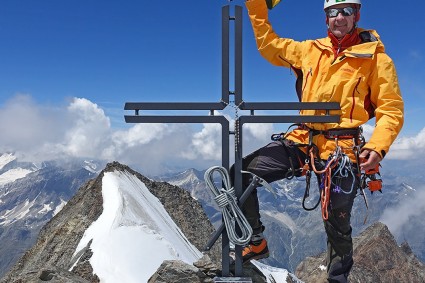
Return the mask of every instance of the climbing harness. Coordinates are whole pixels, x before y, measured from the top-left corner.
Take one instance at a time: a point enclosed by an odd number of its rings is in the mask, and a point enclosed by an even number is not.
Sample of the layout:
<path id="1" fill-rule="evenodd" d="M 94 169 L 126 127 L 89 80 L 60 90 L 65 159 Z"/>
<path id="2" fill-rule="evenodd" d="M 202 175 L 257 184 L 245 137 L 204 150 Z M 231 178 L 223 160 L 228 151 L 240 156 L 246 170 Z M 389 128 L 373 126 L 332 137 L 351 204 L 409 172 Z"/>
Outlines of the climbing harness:
<path id="1" fill-rule="evenodd" d="M 253 231 L 250 225 L 240 209 L 238 203 L 234 188 L 231 185 L 229 174 L 225 167 L 215 166 L 210 168 L 205 172 L 204 176 L 207 186 L 215 196 L 214 199 L 221 210 L 224 222 L 230 242 L 234 244 L 243 246 L 247 244 L 251 239 Z M 215 184 L 213 178 L 213 174 L 216 172 L 220 174 L 224 188 L 219 189 Z M 241 230 L 241 236 L 238 236 L 236 232 L 236 222 Z"/>
<path id="2" fill-rule="evenodd" d="M 286 132 L 272 135 L 271 139 L 275 141 L 281 141 L 289 159 L 290 168 L 284 178 L 291 179 L 295 176 L 305 176 L 306 180 L 306 187 L 302 202 L 303 208 L 308 211 L 314 210 L 321 202 L 322 216 L 324 220 L 328 220 L 328 207 L 330 203 L 330 193 L 332 184 L 339 193 L 351 194 L 355 188 L 355 181 L 356 177 L 354 171 L 353 164 L 348 156 L 344 153 L 344 149 L 338 145 L 338 140 L 343 139 L 353 139 L 353 151 L 355 152 L 364 145 L 364 140 L 361 128 L 345 129 L 319 130 L 312 129 L 303 124 L 294 124 L 289 126 Z M 318 157 L 318 148 L 313 142 L 313 137 L 317 135 L 323 135 L 326 139 L 335 139 L 336 148 L 325 163 Z M 304 144 L 294 143 L 286 139 L 287 134 L 290 128 L 296 126 L 300 129 L 309 131 L 309 144 Z M 312 172 L 314 172 L 319 183 L 320 196 L 316 204 L 312 207 L 307 207 L 305 203 L 310 195 L 310 185 Z M 299 159 L 300 169 L 295 169 L 294 163 L 287 147 L 289 145 L 294 145 L 298 147 L 306 147 L 306 158 L 303 162 Z M 353 181 L 349 190 L 345 191 L 337 184 L 331 181 L 350 176 L 351 176 Z"/>
<path id="3" fill-rule="evenodd" d="M 354 166 L 349 157 L 344 152 L 344 148 L 338 145 L 338 140 L 343 139 L 352 139 L 354 146 L 352 148 L 357 158 L 357 153 L 364 144 L 364 139 L 361 128 L 347 129 L 317 130 L 308 128 L 304 124 L 298 127 L 309 131 L 309 143 L 307 146 L 307 156 L 303 168 L 306 178 L 306 188 L 303 200 L 303 208 L 307 210 L 313 210 L 321 203 L 322 218 L 327 221 L 328 217 L 328 208 L 330 204 L 330 199 L 331 187 L 333 186 L 334 190 L 340 193 L 351 194 L 355 188 L 356 175 L 354 173 Z M 318 148 L 312 143 L 313 136 L 321 134 L 328 139 L 334 139 L 336 147 L 334 151 L 329 157 L 325 164 L 322 165 L 318 156 Z M 311 173 L 312 170 L 318 179 L 320 193 L 320 197 L 314 208 L 306 208 L 305 203 L 306 200 L 309 196 Z M 341 188 L 338 181 L 351 176 L 352 182 L 350 189 L 346 191 Z M 318 165 L 323 168 L 317 168 Z"/>

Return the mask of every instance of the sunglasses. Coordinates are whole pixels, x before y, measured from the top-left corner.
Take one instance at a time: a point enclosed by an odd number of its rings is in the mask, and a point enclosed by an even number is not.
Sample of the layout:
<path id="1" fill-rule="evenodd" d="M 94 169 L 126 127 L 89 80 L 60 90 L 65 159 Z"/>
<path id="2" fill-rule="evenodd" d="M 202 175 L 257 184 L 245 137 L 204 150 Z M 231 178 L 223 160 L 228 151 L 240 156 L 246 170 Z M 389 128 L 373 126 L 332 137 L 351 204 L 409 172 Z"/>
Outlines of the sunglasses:
<path id="1" fill-rule="evenodd" d="M 349 16 L 353 15 L 356 11 L 356 9 L 352 7 L 346 7 L 344 8 L 330 8 L 326 10 L 326 14 L 329 18 L 333 18 L 338 16 L 339 12 L 340 13 L 344 16 Z"/>

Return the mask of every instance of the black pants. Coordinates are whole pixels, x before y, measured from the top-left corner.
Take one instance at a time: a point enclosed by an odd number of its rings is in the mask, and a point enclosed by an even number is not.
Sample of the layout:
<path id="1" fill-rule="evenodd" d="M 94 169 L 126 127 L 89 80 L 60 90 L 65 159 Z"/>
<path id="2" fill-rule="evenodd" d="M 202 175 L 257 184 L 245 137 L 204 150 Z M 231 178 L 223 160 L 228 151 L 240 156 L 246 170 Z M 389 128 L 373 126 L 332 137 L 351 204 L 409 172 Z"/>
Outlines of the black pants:
<path id="1" fill-rule="evenodd" d="M 350 221 L 352 208 L 358 185 L 358 180 L 354 176 L 354 185 L 352 174 L 345 178 L 332 179 L 333 183 L 339 186 L 331 185 L 330 204 L 328 208 L 328 220 L 324 221 L 324 225 L 328 240 L 327 263 L 328 277 L 331 282 L 345 282 L 353 263 L 352 256 L 352 252 L 353 246 L 352 242 Z M 300 169 L 303 165 L 306 158 L 306 154 L 296 146 L 287 141 L 284 143 L 277 141 L 269 144 L 257 150 L 242 159 L 242 169 L 253 173 L 270 183 L 279 180 L 284 179 L 291 168 L 290 158 L 295 169 Z M 257 189 L 254 189 L 243 205 L 242 210 L 248 221 L 253 229 L 253 234 L 258 234 L 264 230 L 260 217 Z M 245 189 L 250 183 L 249 175 L 243 174 L 243 185 Z M 234 176 L 232 166 L 230 176 Z"/>

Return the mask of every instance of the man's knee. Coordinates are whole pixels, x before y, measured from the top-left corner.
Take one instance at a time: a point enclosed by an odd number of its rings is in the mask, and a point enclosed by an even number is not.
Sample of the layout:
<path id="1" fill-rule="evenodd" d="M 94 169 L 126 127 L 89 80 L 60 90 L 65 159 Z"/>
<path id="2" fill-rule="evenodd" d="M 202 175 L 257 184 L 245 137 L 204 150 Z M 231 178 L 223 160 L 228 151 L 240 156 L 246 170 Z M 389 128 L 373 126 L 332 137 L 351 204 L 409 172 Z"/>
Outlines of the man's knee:
<path id="1" fill-rule="evenodd" d="M 325 222 L 325 229 L 327 236 L 329 242 L 332 248 L 341 258 L 348 255 L 352 254 L 353 247 L 352 236 L 352 229 L 350 225 L 346 223 L 341 226 L 337 226 L 329 220 Z"/>

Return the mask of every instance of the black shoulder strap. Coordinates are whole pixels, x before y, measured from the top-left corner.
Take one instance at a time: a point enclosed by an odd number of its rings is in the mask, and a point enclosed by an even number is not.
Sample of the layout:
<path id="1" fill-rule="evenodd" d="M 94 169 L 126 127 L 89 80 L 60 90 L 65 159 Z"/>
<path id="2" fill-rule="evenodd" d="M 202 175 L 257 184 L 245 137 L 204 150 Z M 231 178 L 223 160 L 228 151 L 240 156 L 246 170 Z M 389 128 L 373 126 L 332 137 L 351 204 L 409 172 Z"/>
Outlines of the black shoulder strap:
<path id="1" fill-rule="evenodd" d="M 371 32 L 367 31 L 362 31 L 359 35 L 361 39 L 362 43 L 369 42 L 373 42 L 378 41 L 378 40 L 375 35 L 374 36 Z"/>

